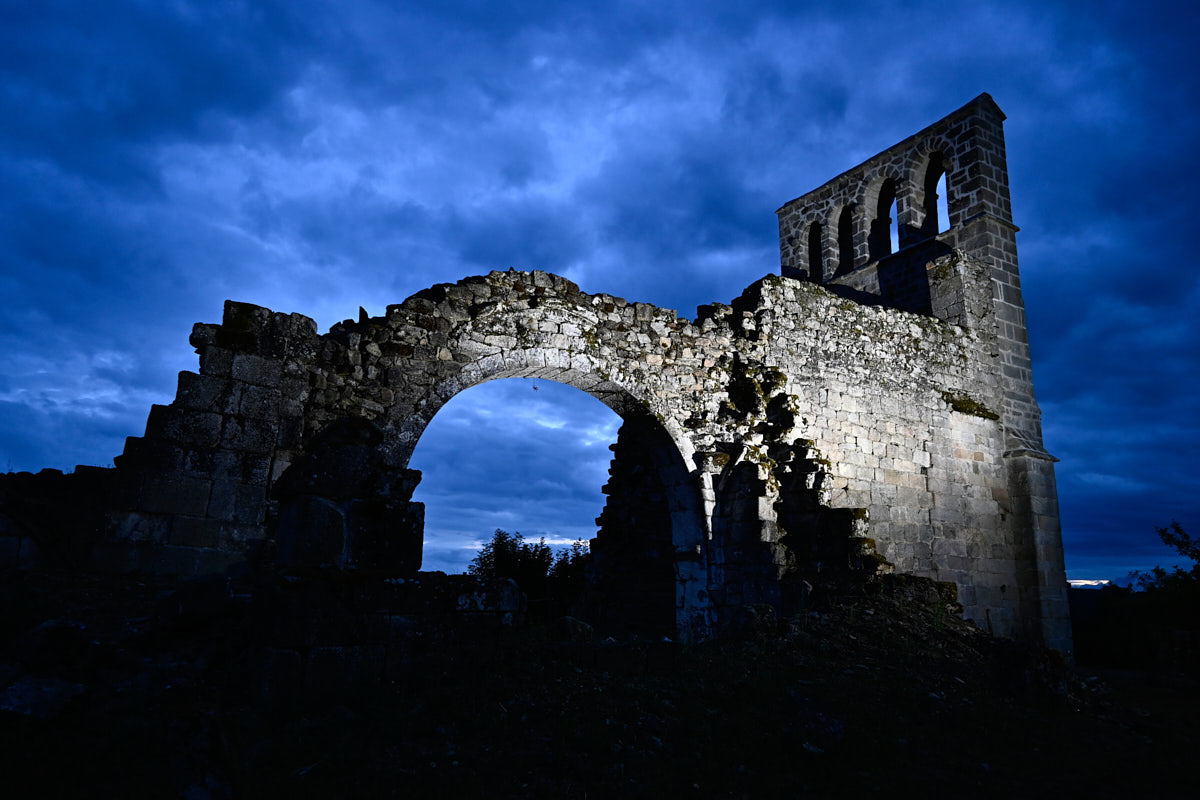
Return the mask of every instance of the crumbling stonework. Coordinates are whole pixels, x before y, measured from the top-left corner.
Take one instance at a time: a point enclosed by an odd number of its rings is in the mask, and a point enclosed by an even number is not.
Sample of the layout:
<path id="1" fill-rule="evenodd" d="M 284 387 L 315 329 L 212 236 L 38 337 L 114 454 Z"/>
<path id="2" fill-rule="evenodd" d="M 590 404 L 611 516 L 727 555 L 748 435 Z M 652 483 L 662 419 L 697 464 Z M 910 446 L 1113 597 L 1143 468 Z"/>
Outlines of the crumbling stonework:
<path id="1" fill-rule="evenodd" d="M 105 512 L 106 500 L 111 493 L 114 477 L 111 470 L 80 465 L 73 473 L 65 474 L 55 469 L 45 469 L 38 473 L 0 473 L 0 569 L 29 569 L 49 562 L 65 568 L 82 569 L 90 565 L 92 547 L 106 527 Z"/>
<path id="2" fill-rule="evenodd" d="M 379 317 L 344 321 L 322 336 L 307 317 L 228 301 L 221 325 L 197 324 L 190 340 L 200 355 L 199 373 L 182 373 L 174 403 L 152 408 L 144 437 L 130 439 L 117 462 L 118 482 L 104 556 L 112 566 L 184 574 L 237 570 L 264 558 L 294 567 L 385 568 L 406 576 L 419 570 L 423 514 L 410 498 L 420 475 L 406 468 L 421 433 L 440 407 L 458 392 L 488 380 L 511 377 L 549 378 L 587 391 L 625 418 L 595 549 L 598 581 L 610 589 L 609 611 L 620 616 L 622 577 L 667 585 L 638 588 L 639 596 L 674 599 L 667 616 L 683 638 L 703 638 L 746 603 L 784 606 L 798 585 L 850 570 L 894 569 L 956 583 L 966 615 L 998 634 L 1031 637 L 1069 651 L 1070 639 L 1052 459 L 1043 449 L 1030 371 L 1004 159 L 1002 114 L 986 94 L 940 122 L 779 210 L 783 275 L 759 279 L 730 304 L 702 305 L 694 321 L 650 305 L 581 292 L 571 281 L 542 272 L 497 272 L 423 290 Z M 931 171 L 945 170 L 952 228 L 942 232 L 929 222 Z M 891 255 L 883 244 L 892 195 L 898 207 L 900 250 Z"/>

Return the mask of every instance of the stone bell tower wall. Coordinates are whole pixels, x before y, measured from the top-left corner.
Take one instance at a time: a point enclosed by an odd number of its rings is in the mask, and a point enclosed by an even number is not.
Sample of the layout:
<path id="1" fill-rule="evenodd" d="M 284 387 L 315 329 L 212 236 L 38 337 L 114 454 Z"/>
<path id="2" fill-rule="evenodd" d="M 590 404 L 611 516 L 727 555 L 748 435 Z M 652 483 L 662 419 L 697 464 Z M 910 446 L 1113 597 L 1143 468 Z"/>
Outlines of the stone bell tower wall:
<path id="1" fill-rule="evenodd" d="M 1017 226 L 1013 222 L 1003 127 L 1005 116 L 989 95 L 983 94 L 952 114 L 779 209 L 782 273 L 824 285 L 837 294 L 871 305 L 880 305 L 931 316 L 978 331 L 990 339 L 1000 391 L 996 408 L 1000 416 L 1009 495 L 1020 533 L 1018 544 L 1036 565 L 1039 616 L 1051 622 L 1045 638 L 1068 650 L 1070 637 L 1053 458 L 1043 447 L 1040 410 L 1034 396 L 1030 353 L 1016 249 Z M 971 288 L 954 253 L 984 268 L 985 280 Z M 938 200 L 945 203 L 949 227 L 939 228 Z M 940 178 L 944 183 L 945 198 L 936 196 Z"/>

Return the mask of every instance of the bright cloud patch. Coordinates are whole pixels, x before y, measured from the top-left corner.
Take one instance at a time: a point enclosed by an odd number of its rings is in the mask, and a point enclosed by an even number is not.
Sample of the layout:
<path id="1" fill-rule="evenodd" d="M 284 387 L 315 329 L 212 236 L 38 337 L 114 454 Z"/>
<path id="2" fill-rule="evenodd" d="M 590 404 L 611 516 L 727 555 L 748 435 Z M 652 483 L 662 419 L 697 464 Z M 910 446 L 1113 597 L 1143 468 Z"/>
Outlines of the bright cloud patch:
<path id="1" fill-rule="evenodd" d="M 1200 481 L 1190 461 L 1200 446 L 1200 291 L 1191 221 L 1200 216 L 1200 163 L 1189 155 L 1200 134 L 1200 77 L 1189 35 L 1200 20 L 1195 4 L 1159 9 L 1130 4 L 977 2 L 947 14 L 941 4 L 759 4 L 750 9 L 721 2 L 578 4 L 491 3 L 413 8 L 374 1 L 104 4 L 26 3 L 0 29 L 0 346 L 0 470 L 109 463 L 127 436 L 140 434 L 151 402 L 169 402 L 178 370 L 197 368 L 186 339 L 194 321 L 218 322 L 226 298 L 310 315 L 322 329 L 365 308 L 373 315 L 425 287 L 498 268 L 541 268 L 563 274 L 583 287 L 692 314 L 697 303 L 727 302 L 750 282 L 779 268 L 774 209 L 988 90 L 1006 112 L 1009 162 L 1037 389 L 1058 471 L 1068 562 L 1082 569 L 1142 564 L 1141 538 L 1173 517 L 1195 530 Z M 608 425 L 538 404 L 547 387 L 494 394 L 470 411 L 442 410 L 421 447 L 428 498 L 439 494 L 475 517 L 434 523 L 477 540 L 496 526 L 540 525 L 569 537 L 588 528 L 600 502 L 579 487 L 603 484 Z M 458 473 L 478 490 L 446 489 L 438 470 Z M 533 466 L 547 468 L 548 481 L 506 477 Z M 537 486 L 541 495 L 522 500 L 517 485 Z"/>

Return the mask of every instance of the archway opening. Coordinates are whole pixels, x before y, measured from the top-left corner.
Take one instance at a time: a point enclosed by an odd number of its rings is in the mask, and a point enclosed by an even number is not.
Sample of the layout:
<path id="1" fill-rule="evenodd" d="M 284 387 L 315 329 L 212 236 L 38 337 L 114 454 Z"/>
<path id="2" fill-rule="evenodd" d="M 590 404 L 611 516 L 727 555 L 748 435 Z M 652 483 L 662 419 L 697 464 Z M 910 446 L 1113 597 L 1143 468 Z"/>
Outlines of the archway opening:
<path id="1" fill-rule="evenodd" d="M 853 206 L 844 206 L 838 218 L 837 227 L 838 260 L 836 274 L 840 276 L 851 272 L 855 266 L 855 257 L 853 219 Z"/>
<path id="2" fill-rule="evenodd" d="M 685 592 L 675 564 L 677 543 L 701 537 L 690 479 L 674 442 L 654 417 L 627 396 L 612 404 L 623 410 L 621 416 L 584 391 L 546 379 L 510 378 L 487 381 L 455 394 L 434 415 L 417 442 L 408 466 L 423 473 L 413 499 L 426 505 L 423 569 L 462 573 L 497 530 L 523 534 L 526 542 L 564 548 L 581 539 L 592 547 L 588 585 L 577 612 L 609 630 L 674 635 Z"/>
<path id="3" fill-rule="evenodd" d="M 578 539 L 589 540 L 595 536 L 594 519 L 605 501 L 601 492 L 611 459 L 610 444 L 616 440 L 621 418 L 600 401 L 572 387 L 546 380 L 514 378 L 485 382 L 457 394 L 442 407 L 424 431 L 408 464 L 423 475 L 412 499 L 426 504 L 423 569 L 461 573 L 498 528 L 535 542 L 543 537 L 553 547 L 563 547 Z"/>
<path id="4" fill-rule="evenodd" d="M 937 210 L 938 229 L 939 233 L 950 230 L 950 224 L 948 200 L 947 177 L 944 171 L 938 179 L 935 190 Z"/>
<path id="5" fill-rule="evenodd" d="M 924 216 L 923 233 L 926 237 L 936 235 L 949 229 L 949 221 L 946 174 L 944 158 L 940 153 L 932 153 L 926 169 L 923 188 L 924 196 L 923 212 Z"/>
<path id="6" fill-rule="evenodd" d="M 875 215 L 871 223 L 868 246 L 871 261 L 877 261 L 899 250 L 897 199 L 897 185 L 893 179 L 887 178 L 880 187 L 875 210 Z"/>
<path id="7" fill-rule="evenodd" d="M 894 200 L 889 211 L 889 244 L 891 253 L 899 252 L 900 248 L 899 239 L 899 223 L 898 202 Z"/>
<path id="8" fill-rule="evenodd" d="M 824 269 L 824 247 L 822 227 L 819 222 L 812 222 L 809 228 L 808 237 L 808 275 L 810 281 L 820 284 L 825 282 Z"/>

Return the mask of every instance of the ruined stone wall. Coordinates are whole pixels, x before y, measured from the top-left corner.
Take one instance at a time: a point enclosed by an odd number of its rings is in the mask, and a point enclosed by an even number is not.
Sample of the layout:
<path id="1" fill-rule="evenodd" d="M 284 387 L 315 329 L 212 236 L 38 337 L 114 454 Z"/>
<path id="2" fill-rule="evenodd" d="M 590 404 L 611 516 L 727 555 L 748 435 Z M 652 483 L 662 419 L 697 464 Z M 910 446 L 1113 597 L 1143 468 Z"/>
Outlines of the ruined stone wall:
<path id="1" fill-rule="evenodd" d="M 975 217 L 966 189 L 978 169 L 966 163 L 951 170 L 953 242 L 972 247 L 925 249 L 929 236 L 897 253 L 921 267 L 903 303 L 857 272 L 822 277 L 827 285 L 785 277 L 764 277 L 731 303 L 701 306 L 696 318 L 603 294 L 590 296 L 563 278 L 540 272 L 498 272 L 424 290 L 378 317 L 344 321 L 321 336 L 310 319 L 230 301 L 220 325 L 197 325 L 191 339 L 200 356 L 199 374 L 182 373 L 175 402 L 152 409 L 144 437 L 130 439 L 120 459 L 106 557 L 113 566 L 189 574 L 244 568 L 259 559 L 292 566 L 381 567 L 406 575 L 419 569 L 422 512 L 410 499 L 419 477 L 406 466 L 424 428 L 449 398 L 481 382 L 505 377 L 534 377 L 566 383 L 603 400 L 638 431 L 626 443 L 646 450 L 625 460 L 656 471 L 652 483 L 625 482 L 619 448 L 611 487 L 635 486 L 629 498 L 614 496 L 596 543 L 611 563 L 629 562 L 634 493 L 661 494 L 669 527 L 671 591 L 649 594 L 673 598 L 679 635 L 706 636 L 729 610 L 745 603 L 785 603 L 788 577 L 831 569 L 831 530 L 850 541 L 848 562 L 873 548 L 897 569 L 957 582 L 967 615 L 998 634 L 1039 636 L 1062 648 L 1066 608 L 1054 604 L 1063 574 L 1050 460 L 1043 454 L 1029 375 L 1013 368 L 1025 333 L 1013 323 L 1005 249 L 988 243 L 1012 229 L 993 216 Z M 988 98 L 938 124 L 954 135 L 998 144 L 978 128 L 999 123 Z M 830 214 L 838 193 L 817 191 L 823 205 L 802 198 L 781 210 L 781 231 L 802 208 Z M 790 257 L 784 238 L 785 275 L 803 275 Z M 860 225 L 861 249 L 869 254 L 869 227 Z M 905 201 L 901 221 L 921 225 Z M 872 160 L 858 177 L 883 175 Z M 964 162 L 968 151 L 946 151 Z"/>
<path id="2" fill-rule="evenodd" d="M 608 481 L 602 490 L 608 499 L 603 511 L 595 521 L 601 532 L 590 544 L 591 557 L 588 604 L 588 616 L 604 629 L 626 631 L 658 637 L 675 634 L 675 552 L 670 514 L 671 490 L 664 482 L 664 473 L 654 456 L 664 443 L 655 441 L 654 431 L 648 422 L 635 416 L 621 425 L 617 441 L 609 446 L 614 454 Z"/>
<path id="3" fill-rule="evenodd" d="M 115 541 L 155 545 L 125 550 L 141 566 L 185 572 L 219 569 L 252 555 L 271 537 L 271 519 L 293 463 L 314 470 L 306 455 L 331 423 L 351 416 L 379 427 L 378 442 L 365 444 L 378 472 L 402 471 L 424 426 L 448 397 L 483 380 L 516 375 L 560 380 L 597 396 L 623 415 L 652 420 L 675 461 L 657 466 L 676 488 L 670 508 L 680 611 L 710 613 L 703 594 L 728 604 L 771 598 L 746 586 L 745 565 L 723 545 L 734 538 L 776 544 L 784 534 L 776 524 L 777 486 L 790 453 L 811 448 L 829 465 L 820 491 L 828 507 L 866 508 L 880 553 L 903 570 L 959 581 L 968 612 L 1001 633 L 1012 633 L 1013 602 L 986 589 L 996 583 L 1017 592 L 1016 561 L 999 519 L 1004 482 L 1000 425 L 988 415 L 1000 396 L 985 336 L 926 317 L 852 303 L 808 282 L 763 278 L 730 306 L 709 306 L 695 324 L 649 306 L 584 294 L 567 281 L 547 275 L 509 272 L 444 287 L 390 308 L 387 317 L 342 324 L 322 337 L 297 318 L 231 302 L 222 326 L 199 326 L 192 340 L 201 350 L 201 374 L 182 374 L 176 403 L 153 409 L 145 438 L 131 440 L 118 465 L 126 479 L 116 519 Z M 734 529 L 721 530 L 724 477 L 750 467 L 756 481 L 753 526 L 742 512 Z M 346 502 L 379 499 L 325 488 L 331 513 L 345 516 Z M 412 479 L 390 499 L 410 500 Z M 356 564 L 355 553 L 337 553 L 336 564 Z M 766 560 L 784 569 L 786 552 Z M 744 575 L 735 582 L 721 579 L 725 571 Z"/>
<path id="4" fill-rule="evenodd" d="M 731 410 L 726 399 L 715 400 L 718 410 L 707 412 L 719 425 L 697 431 L 697 449 L 728 452 L 736 460 L 757 462 L 773 507 L 772 482 L 782 479 L 777 467 L 785 444 L 801 442 L 829 464 L 820 488 L 823 503 L 834 508 L 865 509 L 878 551 L 899 570 L 957 582 L 968 615 L 999 634 L 1017 634 L 1022 579 L 1004 457 L 1004 436 L 998 417 L 1001 393 L 989 336 L 905 312 L 861 306 L 836 297 L 810 283 L 769 280 L 755 286 L 734 305 L 755 308 L 753 320 L 743 311 L 729 314 L 744 325 L 742 362 L 763 366 L 740 409 Z M 775 397 L 784 399 L 769 430 L 759 431 Z M 761 513 L 767 528 L 777 524 L 777 512 L 772 506 Z M 766 535 L 804 537 L 804 531 L 774 531 Z"/>
<path id="5" fill-rule="evenodd" d="M 83 568 L 90 562 L 90 549 L 105 527 L 104 508 L 113 487 L 113 470 L 79 465 L 74 472 L 66 474 L 54 469 L 44 469 L 36 474 L 26 472 L 0 474 L 0 569 L 59 568 Z"/>
<path id="6" fill-rule="evenodd" d="M 1013 222 L 1003 129 L 1004 114 L 985 93 L 951 115 L 778 209 L 783 273 L 826 284 L 832 291 L 864 303 L 910 310 L 974 329 L 992 341 L 993 370 L 999 381 L 999 396 L 991 407 L 1000 416 L 1004 481 L 1005 520 L 1019 562 L 1033 573 L 1020 576 L 1020 584 L 1029 587 L 1021 601 L 1029 606 L 1022 616 L 1044 620 L 1046 639 L 1065 651 L 1070 649 L 1070 632 L 1052 456 L 1043 447 L 1040 414 L 1035 398 L 1016 248 L 1017 227 Z M 944 174 L 950 228 L 938 230 L 936 184 Z M 898 252 L 892 253 L 886 235 L 893 212 L 898 229 Z M 974 282 L 963 272 L 968 263 L 983 268 L 984 283 Z"/>

